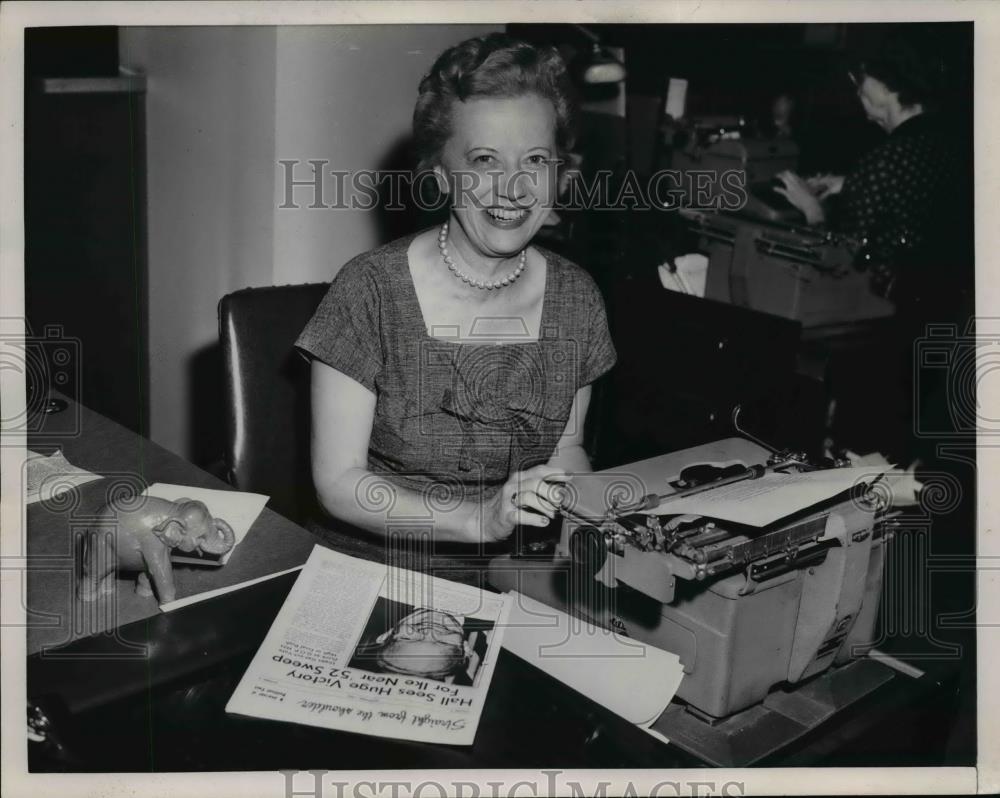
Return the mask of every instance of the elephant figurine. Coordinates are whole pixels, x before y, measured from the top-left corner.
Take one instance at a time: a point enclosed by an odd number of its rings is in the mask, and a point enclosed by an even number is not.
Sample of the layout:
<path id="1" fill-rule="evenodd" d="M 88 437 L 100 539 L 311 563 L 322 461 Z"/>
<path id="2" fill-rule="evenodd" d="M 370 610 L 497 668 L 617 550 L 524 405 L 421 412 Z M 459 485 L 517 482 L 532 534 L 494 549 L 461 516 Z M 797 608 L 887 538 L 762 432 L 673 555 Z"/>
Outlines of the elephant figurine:
<path id="1" fill-rule="evenodd" d="M 235 546 L 235 534 L 227 522 L 212 516 L 203 502 L 184 498 L 174 501 L 153 497 L 147 497 L 134 508 L 122 507 L 112 501 L 100 509 L 97 522 L 84 533 L 81 551 L 82 577 L 78 587 L 78 597 L 84 601 L 93 601 L 105 594 L 114 593 L 115 571 L 139 571 L 136 592 L 144 596 L 152 596 L 150 578 L 160 604 L 175 600 L 175 589 L 170 555 L 173 548 L 185 553 L 200 552 L 220 557 Z M 136 504 L 135 499 L 130 499 L 127 504 Z"/>

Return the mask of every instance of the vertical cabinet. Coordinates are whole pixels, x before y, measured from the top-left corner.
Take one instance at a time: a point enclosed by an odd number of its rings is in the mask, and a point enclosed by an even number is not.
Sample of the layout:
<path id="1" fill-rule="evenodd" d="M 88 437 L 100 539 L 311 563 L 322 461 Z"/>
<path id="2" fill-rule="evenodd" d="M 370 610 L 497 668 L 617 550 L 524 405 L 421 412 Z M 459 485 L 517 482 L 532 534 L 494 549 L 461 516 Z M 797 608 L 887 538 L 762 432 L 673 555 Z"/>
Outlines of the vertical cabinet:
<path id="1" fill-rule="evenodd" d="M 40 57 L 29 41 L 25 93 L 25 310 L 31 333 L 39 339 L 54 332 L 74 342 L 68 349 L 80 362 L 70 365 L 76 377 L 65 385 L 49 385 L 69 393 L 85 405 L 145 436 L 148 432 L 148 309 L 145 220 L 144 77 L 128 74 L 49 76 L 30 73 L 31 56 Z"/>

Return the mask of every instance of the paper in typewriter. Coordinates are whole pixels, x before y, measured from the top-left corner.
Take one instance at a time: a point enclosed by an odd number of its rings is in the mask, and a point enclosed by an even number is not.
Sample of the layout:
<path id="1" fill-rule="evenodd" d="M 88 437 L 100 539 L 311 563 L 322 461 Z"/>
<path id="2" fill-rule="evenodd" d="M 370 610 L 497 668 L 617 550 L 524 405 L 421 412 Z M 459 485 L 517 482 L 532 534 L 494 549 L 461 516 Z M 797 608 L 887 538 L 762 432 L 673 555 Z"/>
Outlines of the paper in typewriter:
<path id="1" fill-rule="evenodd" d="M 357 559 L 316 546 L 226 708 L 227 712 L 379 736 L 452 744 L 472 744 L 497 659 L 508 610 L 508 597 L 423 574 Z"/>
<path id="2" fill-rule="evenodd" d="M 771 473 L 757 479 L 745 480 L 677 499 L 665 498 L 659 506 L 647 512 L 655 515 L 672 514 L 690 514 L 755 526 L 765 526 L 791 514 L 827 500 L 853 487 L 871 483 L 880 474 L 869 467 L 828 469 L 801 473 Z"/>

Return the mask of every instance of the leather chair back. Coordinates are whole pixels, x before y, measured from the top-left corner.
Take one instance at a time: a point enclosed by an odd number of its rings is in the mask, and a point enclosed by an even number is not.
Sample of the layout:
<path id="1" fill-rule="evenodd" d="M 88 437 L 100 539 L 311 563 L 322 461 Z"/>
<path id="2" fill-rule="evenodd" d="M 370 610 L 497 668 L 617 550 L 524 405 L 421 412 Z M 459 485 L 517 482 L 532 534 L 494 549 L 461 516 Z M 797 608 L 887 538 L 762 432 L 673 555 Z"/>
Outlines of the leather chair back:
<path id="1" fill-rule="evenodd" d="M 301 524 L 315 512 L 316 503 L 310 468 L 310 432 L 309 363 L 292 346 L 330 286 L 326 283 L 243 289 L 224 296 L 219 303 L 219 334 L 223 357 L 227 406 L 225 417 L 225 463 L 227 480 L 238 489 L 270 495 L 269 507 Z"/>

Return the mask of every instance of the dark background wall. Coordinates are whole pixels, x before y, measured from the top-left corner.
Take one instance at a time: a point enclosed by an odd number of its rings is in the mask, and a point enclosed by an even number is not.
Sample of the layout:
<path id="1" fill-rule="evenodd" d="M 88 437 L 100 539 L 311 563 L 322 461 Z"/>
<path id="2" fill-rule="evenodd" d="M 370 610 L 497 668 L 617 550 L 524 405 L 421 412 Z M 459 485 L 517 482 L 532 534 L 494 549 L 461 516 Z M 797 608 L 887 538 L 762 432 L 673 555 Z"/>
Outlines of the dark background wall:
<path id="1" fill-rule="evenodd" d="M 971 125 L 972 92 L 972 23 L 882 24 L 694 24 L 592 25 L 605 45 L 624 47 L 628 76 L 625 89 L 630 96 L 664 99 L 669 77 L 688 79 L 688 114 L 741 114 L 752 120 L 764 113 L 777 92 L 789 91 L 798 99 L 803 141 L 803 167 L 842 172 L 881 136 L 878 130 L 866 122 L 847 72 L 854 58 L 877 47 L 888 31 L 908 28 L 923 35 L 949 66 L 951 76 L 947 110 L 959 124 Z M 566 25 L 509 25 L 508 31 L 533 41 L 581 47 L 581 37 Z"/>

